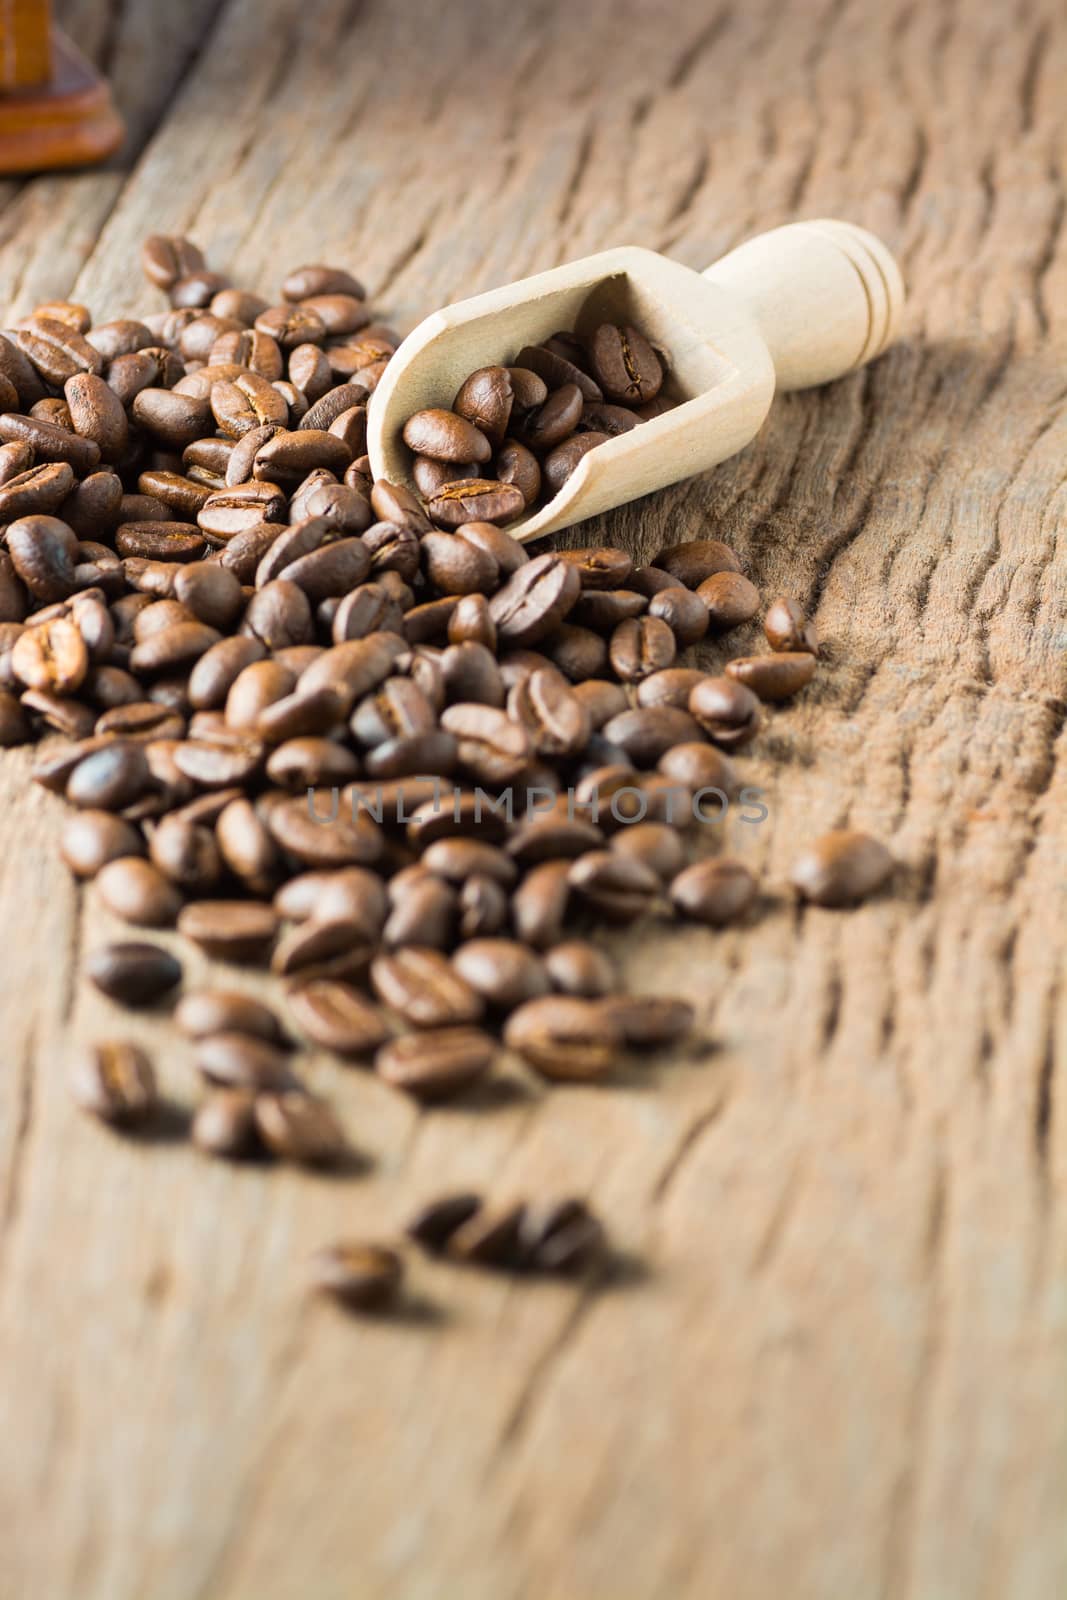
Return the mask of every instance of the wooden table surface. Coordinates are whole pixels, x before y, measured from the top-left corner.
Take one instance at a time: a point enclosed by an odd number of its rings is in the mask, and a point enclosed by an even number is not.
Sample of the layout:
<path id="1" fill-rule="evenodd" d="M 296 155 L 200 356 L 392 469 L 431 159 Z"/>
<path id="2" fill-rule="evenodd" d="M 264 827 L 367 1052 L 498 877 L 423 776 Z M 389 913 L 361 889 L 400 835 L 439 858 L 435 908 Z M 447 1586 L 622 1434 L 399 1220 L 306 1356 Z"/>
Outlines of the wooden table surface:
<path id="1" fill-rule="evenodd" d="M 140 1145 L 110 1137 L 71 1108 L 64 1075 L 71 1042 L 117 1024 L 78 976 L 80 957 L 114 930 L 54 857 L 61 805 L 29 784 L 26 751 L 0 761 L 3 1070 L 0 1074 L 0 1590 L 5 1600 L 1004 1600 L 1053 1600 L 1067 1588 L 1067 985 L 1064 980 L 1067 660 L 1067 28 L 1060 0 L 744 0 L 529 0 L 186 0 L 180 7 L 69 0 L 64 20 L 112 77 L 131 128 L 124 156 L 107 170 L 0 184 L 0 299 L 12 316 L 65 292 L 109 315 L 159 304 L 139 279 L 137 244 L 151 227 L 188 231 L 237 279 L 265 288 L 308 257 L 350 264 L 402 327 L 447 300 L 616 242 L 645 243 L 699 268 L 751 232 L 802 216 L 840 215 L 877 230 L 900 255 L 911 291 L 904 338 L 877 366 L 827 390 L 782 398 L 755 444 L 713 474 L 574 534 L 650 552 L 664 539 L 719 534 L 738 547 L 764 591 L 794 593 L 814 608 L 828 649 L 815 688 L 775 717 L 743 770 L 767 790 L 770 819 L 726 841 L 763 871 L 766 895 L 750 927 L 723 934 L 651 924 L 614 940 L 634 989 L 687 991 L 715 1048 L 659 1059 L 602 1090 L 539 1090 L 524 1079 L 492 1104 L 423 1114 L 365 1074 L 315 1059 L 309 1077 L 333 1097 L 371 1169 L 346 1181 L 211 1164 L 178 1138 Z M 495 1194 L 587 1190 L 609 1221 L 629 1266 L 599 1291 L 415 1264 L 416 1311 L 392 1322 L 358 1322 L 304 1296 L 307 1252 L 340 1234 L 392 1234 L 421 1197 L 469 1183 Z M 903 864 L 893 893 L 851 915 L 796 910 L 784 885 L 801 843 L 847 821 L 887 839 Z M 140 1024 L 178 1101 L 196 1095 L 186 1049 L 155 1018 Z"/>

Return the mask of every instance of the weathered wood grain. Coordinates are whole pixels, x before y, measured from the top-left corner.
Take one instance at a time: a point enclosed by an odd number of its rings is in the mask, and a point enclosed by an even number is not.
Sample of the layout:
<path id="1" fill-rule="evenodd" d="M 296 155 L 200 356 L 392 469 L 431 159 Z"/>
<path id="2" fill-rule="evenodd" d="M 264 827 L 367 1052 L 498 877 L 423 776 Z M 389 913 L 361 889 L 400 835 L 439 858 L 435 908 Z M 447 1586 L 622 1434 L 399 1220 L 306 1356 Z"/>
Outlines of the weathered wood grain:
<path id="1" fill-rule="evenodd" d="M 0 1078 L 1 1592 L 89 1600 L 379 1600 L 659 1600 L 665 1596 L 744 1600 L 1049 1600 L 1067 1584 L 1067 1278 L 1067 991 L 1064 980 L 1067 777 L 1067 182 L 1067 32 L 1057 0 L 1022 0 L 1010 13 L 977 0 L 754 0 L 743 6 L 589 0 L 582 6 L 235 0 L 162 8 L 80 0 L 66 20 L 114 76 L 133 130 L 126 162 L 104 173 L 3 188 L 0 297 L 17 311 L 62 290 L 106 309 L 154 303 L 137 276 L 136 244 L 151 224 L 190 229 L 234 275 L 267 285 L 307 256 L 350 262 L 403 326 L 437 303 L 617 242 L 647 243 L 700 267 L 754 230 L 810 214 L 849 217 L 883 235 L 903 260 L 911 292 L 906 339 L 874 368 L 825 391 L 782 398 L 755 444 L 711 475 L 572 534 L 652 548 L 709 529 L 736 544 L 766 592 L 788 591 L 816 606 L 828 657 L 814 690 L 775 718 L 744 771 L 767 790 L 771 818 L 728 841 L 764 871 L 765 901 L 752 927 L 724 934 L 650 927 L 614 940 L 636 989 L 681 988 L 695 997 L 716 1050 L 661 1060 L 605 1091 L 516 1089 L 488 1105 L 422 1115 L 363 1073 L 313 1063 L 374 1168 L 352 1182 L 217 1168 L 175 1140 L 146 1148 L 110 1139 L 71 1110 L 62 1077 L 71 1039 L 115 1023 L 77 979 L 78 952 L 111 932 L 90 896 L 78 898 L 52 855 L 60 805 L 27 787 L 25 754 L 0 764 L 0 979 L 7 1064 Z M 600 1294 L 417 1266 L 424 1313 L 392 1325 L 351 1323 L 301 1296 L 306 1252 L 339 1233 L 393 1231 L 421 1196 L 468 1183 L 498 1192 L 589 1189 L 634 1265 Z M 848 819 L 890 840 L 903 865 L 894 894 L 850 916 L 794 909 L 784 886 L 798 844 Z M 157 1019 L 140 1025 L 179 1104 L 195 1093 L 186 1053 Z"/>

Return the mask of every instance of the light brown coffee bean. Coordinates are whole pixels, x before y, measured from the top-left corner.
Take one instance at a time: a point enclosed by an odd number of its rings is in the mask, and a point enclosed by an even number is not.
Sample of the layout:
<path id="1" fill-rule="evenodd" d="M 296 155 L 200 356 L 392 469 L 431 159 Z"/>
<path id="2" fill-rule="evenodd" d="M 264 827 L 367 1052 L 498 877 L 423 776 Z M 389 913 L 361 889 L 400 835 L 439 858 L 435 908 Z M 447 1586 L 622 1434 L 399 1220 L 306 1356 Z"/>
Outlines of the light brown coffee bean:
<path id="1" fill-rule="evenodd" d="M 806 652 L 781 652 L 761 656 L 739 657 L 727 663 L 725 671 L 729 677 L 743 684 L 765 702 L 779 702 L 789 698 L 809 683 L 814 675 L 816 660 L 815 656 Z"/>
<path id="2" fill-rule="evenodd" d="M 728 545 L 716 540 L 692 540 L 662 547 L 652 558 L 652 567 L 668 574 L 675 584 L 694 589 L 714 574 L 725 572 L 741 573 L 741 563 L 735 552 Z"/>
<path id="3" fill-rule="evenodd" d="M 474 520 L 495 524 L 505 524 L 515 519 L 525 507 L 524 495 L 518 487 L 498 479 L 474 478 L 444 484 L 429 500 L 430 517 L 438 526 L 454 529 Z"/>
<path id="4" fill-rule="evenodd" d="M 368 1055 L 382 1045 L 389 1035 L 388 1026 L 379 1009 L 348 983 L 321 979 L 303 983 L 289 994 L 289 1007 L 297 1025 L 313 1043 L 340 1055 L 352 1057 Z"/>
<path id="5" fill-rule="evenodd" d="M 489 1035 L 474 1027 L 456 1026 L 429 1029 L 395 1039 L 379 1049 L 375 1061 L 375 1070 L 383 1080 L 423 1101 L 431 1103 L 453 1098 L 485 1078 L 492 1064 L 495 1044 Z"/>
<path id="6" fill-rule="evenodd" d="M 743 863 L 726 857 L 716 857 L 697 862 L 686 868 L 673 879 L 670 886 L 670 897 L 676 909 L 684 916 L 714 926 L 723 926 L 740 918 L 755 900 L 757 889 L 755 878 Z"/>
<path id="7" fill-rule="evenodd" d="M 181 906 L 181 894 L 153 865 L 137 856 L 114 858 L 103 866 L 96 876 L 96 888 L 102 902 L 113 914 L 132 924 L 149 927 L 166 927 L 174 924 Z"/>
<path id="8" fill-rule="evenodd" d="M 252 902 L 212 900 L 193 902 L 183 908 L 178 919 L 178 931 L 217 959 L 241 963 L 255 963 L 264 959 L 276 935 L 278 924 L 277 915 L 270 906 Z"/>
<path id="9" fill-rule="evenodd" d="M 544 958 L 545 967 L 553 988 L 565 994 L 583 998 L 594 999 L 605 995 L 615 988 L 617 979 L 614 965 L 606 953 L 588 941 L 576 939 L 562 942 L 546 952 Z"/>
<path id="10" fill-rule="evenodd" d="M 230 1088 L 263 1091 L 285 1088 L 293 1081 L 287 1053 L 279 1045 L 254 1034 L 236 1031 L 197 1036 L 196 1065 L 201 1074 L 212 1083 Z"/>
<path id="11" fill-rule="evenodd" d="M 463 943 L 453 954 L 452 963 L 455 970 L 495 1010 L 505 1011 L 548 992 L 550 984 L 543 962 L 533 950 L 518 941 L 504 938 L 484 938 Z"/>
<path id="12" fill-rule="evenodd" d="M 138 830 L 127 822 L 103 810 L 86 810 L 65 819 L 60 842 L 60 853 L 66 865 L 79 878 L 92 879 L 111 861 L 124 857 L 133 857 L 144 853 L 144 842 Z"/>
<path id="13" fill-rule="evenodd" d="M 608 996 L 601 1002 L 604 1012 L 621 1029 L 627 1047 L 638 1049 L 655 1049 L 677 1044 L 689 1035 L 694 1025 L 694 1007 L 682 999 L 666 996 L 645 996 L 625 994 Z"/>
<path id="14" fill-rule="evenodd" d="M 409 946 L 391 953 L 379 955 L 371 964 L 371 983 L 382 1002 L 397 1012 L 412 1026 L 418 1028 L 433 1028 L 478 1022 L 484 1007 L 481 997 L 452 967 L 446 957 L 434 949 Z"/>
<path id="15" fill-rule="evenodd" d="M 402 428 L 404 441 L 413 452 L 444 462 L 472 462 L 483 464 L 491 459 L 492 449 L 489 439 L 471 422 L 454 412 L 438 408 L 433 408 L 413 413 Z"/>
<path id="16" fill-rule="evenodd" d="M 255 1037 L 276 1045 L 284 1044 L 284 1036 L 278 1018 L 270 1008 L 253 996 L 238 990 L 222 989 L 206 989 L 191 992 L 183 996 L 174 1013 L 174 1021 L 183 1034 L 196 1040 L 214 1035 L 240 1034 Z"/>
<path id="17" fill-rule="evenodd" d="M 84 1048 L 76 1057 L 71 1076 L 71 1088 L 76 1103 L 84 1110 L 106 1122 L 119 1127 L 141 1126 L 152 1117 L 159 1104 L 154 1073 L 150 1059 L 143 1050 L 134 1044 L 118 1040 L 108 1040 Z"/>
<path id="18" fill-rule="evenodd" d="M 808 620 L 803 609 L 797 601 L 783 597 L 775 600 L 768 609 L 764 622 L 764 632 L 772 651 L 795 652 L 807 652 L 817 657 L 819 653 L 818 633 L 814 622 Z"/>
<path id="19" fill-rule="evenodd" d="M 895 863 L 888 849 L 874 837 L 858 830 L 842 829 L 821 836 L 796 859 L 791 872 L 791 881 L 802 898 L 813 904 L 835 908 L 857 904 L 879 891 L 891 877 Z"/>
<path id="20" fill-rule="evenodd" d="M 254 1107 L 257 1130 L 266 1148 L 280 1159 L 311 1167 L 336 1165 L 345 1155 L 348 1147 L 343 1130 L 336 1116 L 327 1103 L 296 1089 L 257 1096 Z"/>
<path id="21" fill-rule="evenodd" d="M 590 1082 L 605 1078 L 625 1047 L 622 1031 L 596 1002 L 565 995 L 552 995 L 530 1001 L 511 1014 L 504 1030 L 504 1042 L 544 1077 L 557 1082 Z"/>
<path id="22" fill-rule="evenodd" d="M 193 1144 L 204 1153 L 228 1159 L 240 1158 L 252 1154 L 258 1145 L 254 1111 L 255 1095 L 251 1090 L 217 1088 L 210 1091 L 195 1113 L 190 1131 Z"/>
<path id="23" fill-rule="evenodd" d="M 735 748 L 750 742 L 759 731 L 761 724 L 760 702 L 752 691 L 726 677 L 707 677 L 691 691 L 688 709 L 713 742 L 725 748 Z"/>
<path id="24" fill-rule="evenodd" d="M 759 609 L 760 598 L 758 589 L 740 573 L 726 571 L 715 573 L 700 584 L 696 592 L 707 607 L 711 631 L 725 631 L 751 619 Z"/>

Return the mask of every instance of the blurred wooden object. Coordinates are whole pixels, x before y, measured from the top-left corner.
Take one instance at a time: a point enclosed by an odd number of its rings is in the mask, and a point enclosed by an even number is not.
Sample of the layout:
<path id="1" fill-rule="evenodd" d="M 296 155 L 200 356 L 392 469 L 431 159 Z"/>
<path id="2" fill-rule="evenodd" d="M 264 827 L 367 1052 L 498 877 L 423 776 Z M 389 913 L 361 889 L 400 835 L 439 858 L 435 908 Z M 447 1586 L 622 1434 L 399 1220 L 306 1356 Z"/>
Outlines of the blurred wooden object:
<path id="1" fill-rule="evenodd" d="M 7 174 L 88 164 L 104 159 L 120 145 L 124 131 L 105 79 L 89 64 L 64 34 L 51 28 L 51 0 L 0 0 L 0 173 Z"/>

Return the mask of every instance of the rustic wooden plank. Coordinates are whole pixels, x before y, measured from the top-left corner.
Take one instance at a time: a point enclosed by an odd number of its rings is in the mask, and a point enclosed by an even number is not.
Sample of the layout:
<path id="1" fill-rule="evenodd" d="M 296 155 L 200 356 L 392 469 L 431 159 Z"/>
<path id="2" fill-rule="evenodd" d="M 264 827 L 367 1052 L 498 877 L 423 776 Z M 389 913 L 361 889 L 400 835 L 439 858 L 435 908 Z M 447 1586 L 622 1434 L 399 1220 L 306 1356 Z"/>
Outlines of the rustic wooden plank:
<path id="1" fill-rule="evenodd" d="M 168 112 L 138 53 L 162 40 L 137 13 L 84 2 L 84 27 L 143 121 L 133 170 L 24 185 L 2 214 L 0 298 L 71 290 L 103 308 L 156 303 L 137 278 L 136 245 L 150 224 L 189 228 L 234 275 L 268 285 L 300 257 L 337 256 L 361 271 L 404 326 L 438 302 L 615 242 L 649 243 L 700 267 L 751 231 L 804 215 L 842 214 L 882 233 L 905 261 L 912 293 L 906 340 L 875 368 L 827 391 L 784 398 L 754 446 L 712 475 L 579 531 L 639 550 L 712 526 L 744 552 L 760 585 L 816 604 L 828 659 L 812 693 L 780 713 L 743 770 L 767 791 L 770 820 L 728 841 L 765 872 L 766 900 L 752 927 L 720 935 L 655 927 L 611 938 L 635 987 L 687 990 L 717 1048 L 655 1063 L 609 1090 L 540 1091 L 516 1073 L 514 1095 L 492 1104 L 421 1116 L 364 1075 L 313 1062 L 374 1169 L 352 1183 L 212 1167 L 176 1142 L 145 1149 L 109 1140 L 70 1110 L 61 1075 L 71 1039 L 114 1022 L 77 981 L 78 952 L 112 931 L 88 896 L 83 911 L 51 852 L 61 807 L 26 790 L 26 757 L 4 758 L 0 898 L 9 1071 L 1 1079 L 0 1369 L 5 1375 L 5 1584 L 12 1592 L 85 1597 L 525 1597 L 794 1596 L 1045 1598 L 1064 1589 L 1065 1354 L 1064 829 L 1067 808 L 1064 346 L 1067 342 L 1063 81 L 1067 43 L 1054 3 L 1026 0 L 1010 16 L 973 0 L 920 7 L 856 0 L 712 7 L 617 0 L 520 8 L 238 0 L 179 9 Z M 301 1299 L 304 1254 L 336 1232 L 394 1230 L 421 1196 L 468 1182 L 500 1192 L 589 1188 L 636 1265 L 600 1295 L 418 1267 L 426 1314 L 396 1325 L 355 1324 Z M 889 838 L 904 866 L 895 894 L 848 917 L 793 909 L 783 886 L 799 842 L 848 819 Z M 186 1053 L 157 1019 L 142 1025 L 177 1101 L 194 1094 Z"/>

